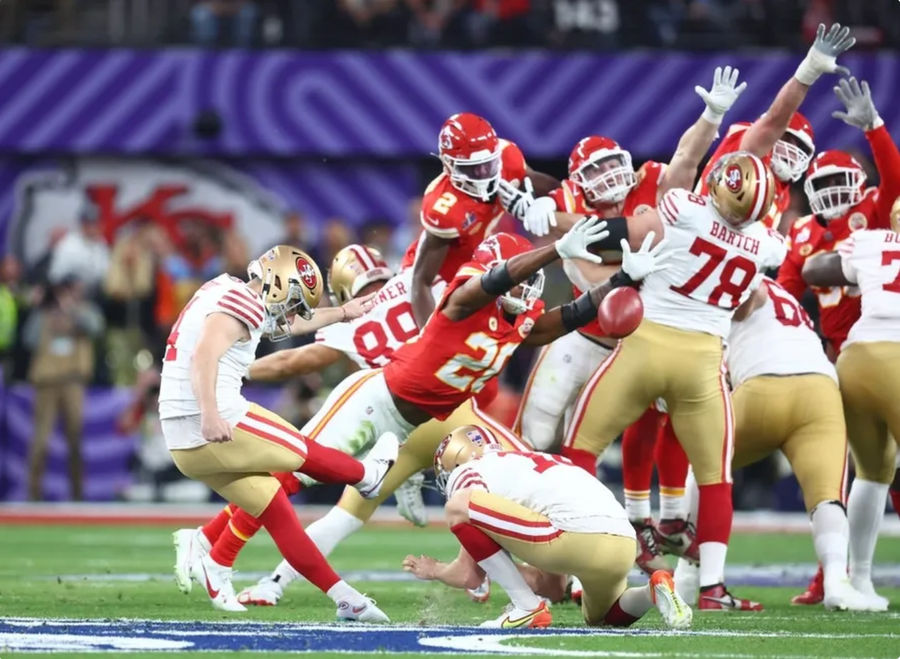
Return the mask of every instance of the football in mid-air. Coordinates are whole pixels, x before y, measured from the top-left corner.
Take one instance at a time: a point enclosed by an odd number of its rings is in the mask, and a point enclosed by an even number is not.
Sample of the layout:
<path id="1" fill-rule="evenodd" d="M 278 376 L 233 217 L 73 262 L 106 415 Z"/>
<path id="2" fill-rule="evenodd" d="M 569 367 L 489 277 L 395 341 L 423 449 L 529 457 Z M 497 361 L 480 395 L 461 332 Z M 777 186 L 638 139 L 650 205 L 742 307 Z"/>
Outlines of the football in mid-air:
<path id="1" fill-rule="evenodd" d="M 621 287 L 612 291 L 601 301 L 598 311 L 598 320 L 601 328 L 606 335 L 613 338 L 622 338 L 632 333 L 642 321 L 644 309 L 639 293 L 632 287 Z"/>

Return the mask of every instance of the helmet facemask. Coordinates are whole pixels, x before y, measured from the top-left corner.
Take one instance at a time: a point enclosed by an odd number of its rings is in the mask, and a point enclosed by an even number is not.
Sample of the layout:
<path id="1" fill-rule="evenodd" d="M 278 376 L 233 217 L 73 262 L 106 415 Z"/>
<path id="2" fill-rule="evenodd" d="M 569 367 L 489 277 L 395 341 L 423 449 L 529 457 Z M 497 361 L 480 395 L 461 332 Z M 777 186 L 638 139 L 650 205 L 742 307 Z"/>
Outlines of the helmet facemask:
<path id="1" fill-rule="evenodd" d="M 298 315 L 305 320 L 310 320 L 313 315 L 313 311 L 309 306 L 305 298 L 302 286 L 298 281 L 290 281 L 288 285 L 288 298 L 283 302 L 265 304 L 266 314 L 263 327 L 264 332 L 269 340 L 274 342 L 289 338 L 292 334 L 291 328 L 294 316 Z M 267 284 L 264 280 L 263 287 L 263 297 L 267 290 Z M 278 275 L 270 272 L 271 279 L 279 279 Z"/>
<path id="2" fill-rule="evenodd" d="M 848 168 L 833 168 L 829 171 L 817 172 L 807 177 L 804 187 L 812 212 L 826 220 L 834 220 L 844 215 L 862 199 L 862 188 L 866 178 L 865 174 L 861 170 Z"/>
<path id="3" fill-rule="evenodd" d="M 770 166 L 774 175 L 783 182 L 799 180 L 807 170 L 813 155 L 811 148 L 792 132 L 788 132 L 776 141 L 772 151 Z"/>
<path id="4" fill-rule="evenodd" d="M 486 150 L 473 153 L 469 158 L 456 158 L 447 154 L 442 155 L 441 159 L 447 169 L 451 184 L 462 192 L 482 201 L 489 201 L 497 192 L 501 175 L 501 160 L 502 152 L 498 150 L 492 152 Z"/>
<path id="5" fill-rule="evenodd" d="M 513 315 L 518 315 L 530 310 L 534 307 L 535 301 L 541 297 L 543 291 L 545 280 L 545 276 L 542 268 L 508 292 L 499 297 L 501 306 L 506 313 Z"/>
<path id="6" fill-rule="evenodd" d="M 593 204 L 617 204 L 622 202 L 626 197 L 628 193 L 636 184 L 636 178 L 629 152 L 622 150 L 597 152 L 595 157 L 582 164 L 576 171 L 570 174 L 570 179 L 580 187 L 588 200 Z"/>

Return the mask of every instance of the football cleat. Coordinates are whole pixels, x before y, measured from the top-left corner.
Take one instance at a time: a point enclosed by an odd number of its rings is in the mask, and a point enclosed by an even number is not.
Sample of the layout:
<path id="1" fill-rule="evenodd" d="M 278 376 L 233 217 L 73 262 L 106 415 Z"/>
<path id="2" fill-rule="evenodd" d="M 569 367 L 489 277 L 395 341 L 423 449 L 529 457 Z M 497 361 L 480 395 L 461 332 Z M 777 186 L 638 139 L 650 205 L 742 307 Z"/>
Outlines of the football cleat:
<path id="1" fill-rule="evenodd" d="M 398 513 L 416 526 L 423 527 L 428 524 L 427 511 L 422 495 L 422 489 L 425 477 L 424 472 L 418 472 L 410 477 L 394 491 L 394 495 L 396 499 Z"/>
<path id="2" fill-rule="evenodd" d="M 258 583 L 245 588 L 238 594 L 237 598 L 240 603 L 244 605 L 261 606 L 275 606 L 283 595 L 284 589 L 282 585 L 269 576 L 261 578 Z"/>
<path id="3" fill-rule="evenodd" d="M 172 534 L 176 555 L 174 570 L 175 581 L 180 591 L 186 595 L 192 591 L 191 565 L 198 560 L 208 552 L 208 543 L 198 527 L 197 529 L 179 529 Z"/>
<path id="4" fill-rule="evenodd" d="M 867 610 L 874 611 L 887 611 L 889 604 L 889 599 L 877 594 L 872 583 L 871 579 L 854 579 L 851 577 L 850 582 L 853 588 L 868 598 L 870 608 Z"/>
<path id="5" fill-rule="evenodd" d="M 583 586 L 580 580 L 577 576 L 571 575 L 569 581 L 569 591 L 572 601 L 576 604 L 580 606 L 581 604 L 583 593 Z"/>
<path id="6" fill-rule="evenodd" d="M 481 584 L 477 588 L 471 589 L 466 588 L 466 593 L 471 600 L 480 603 L 487 602 L 490 596 L 491 586 L 490 578 L 487 575 Z"/>
<path id="7" fill-rule="evenodd" d="M 658 570 L 672 571 L 659 548 L 660 539 L 655 527 L 651 518 L 646 518 L 639 522 L 631 521 L 637 536 L 638 546 L 638 552 L 634 563 L 649 576 Z"/>
<path id="8" fill-rule="evenodd" d="M 705 611 L 762 611 L 764 607 L 760 603 L 741 598 L 737 598 L 730 594 L 723 584 L 721 583 L 715 585 L 700 588 L 699 602 L 698 609 Z"/>
<path id="9" fill-rule="evenodd" d="M 390 620 L 386 614 L 377 607 L 375 600 L 362 595 L 362 602 L 353 603 L 348 599 L 343 599 L 338 602 L 336 616 L 339 621 L 354 621 L 372 623 L 389 623 Z"/>
<path id="10" fill-rule="evenodd" d="M 827 610 L 874 611 L 884 611 L 888 608 L 886 603 L 882 606 L 874 599 L 868 595 L 854 589 L 849 580 L 845 578 L 833 584 L 829 583 L 825 590 L 823 603 Z"/>
<path id="11" fill-rule="evenodd" d="M 676 592 L 674 581 L 669 573 L 659 569 L 650 576 L 650 588 L 651 598 L 667 626 L 674 629 L 682 629 L 690 627 L 692 619 L 692 610 Z"/>
<path id="12" fill-rule="evenodd" d="M 660 540 L 660 547 L 663 552 L 672 554 L 686 559 L 695 564 L 699 564 L 699 546 L 696 540 L 695 526 L 684 519 L 674 518 L 672 519 L 661 519 L 656 527 L 657 533 Z"/>
<path id="13" fill-rule="evenodd" d="M 365 468 L 366 477 L 359 483 L 355 485 L 363 497 L 367 499 L 372 499 L 378 496 L 385 477 L 388 471 L 397 459 L 399 448 L 399 440 L 393 432 L 384 432 L 363 460 L 361 461 Z"/>
<path id="14" fill-rule="evenodd" d="M 542 600 L 539 606 L 532 611 L 517 608 L 511 603 L 506 606 L 503 612 L 498 618 L 481 623 L 478 627 L 487 628 L 542 628 L 549 627 L 552 623 L 552 615 L 546 602 Z"/>
<path id="15" fill-rule="evenodd" d="M 804 593 L 792 597 L 791 604 L 796 605 L 815 605 L 824 601 L 824 575 L 822 566 L 820 564 L 816 573 L 811 580 Z"/>
<path id="16" fill-rule="evenodd" d="M 245 607 L 238 601 L 233 588 L 232 579 L 233 571 L 231 567 L 223 566 L 217 563 L 207 554 L 191 565 L 191 573 L 194 579 L 204 587 L 214 608 L 224 611 L 235 612 L 247 611 Z"/>

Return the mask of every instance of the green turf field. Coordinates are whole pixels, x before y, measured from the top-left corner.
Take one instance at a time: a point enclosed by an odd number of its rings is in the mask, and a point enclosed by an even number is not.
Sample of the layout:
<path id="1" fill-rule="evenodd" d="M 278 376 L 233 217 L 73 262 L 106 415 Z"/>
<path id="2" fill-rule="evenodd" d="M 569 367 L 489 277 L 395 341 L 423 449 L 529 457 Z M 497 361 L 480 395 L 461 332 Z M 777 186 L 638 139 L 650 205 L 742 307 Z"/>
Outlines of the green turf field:
<path id="1" fill-rule="evenodd" d="M 358 635 L 359 627 L 321 628 L 310 638 L 309 625 L 250 625 L 202 627 L 195 622 L 329 622 L 334 619 L 332 602 L 306 584 L 294 584 L 279 607 L 254 609 L 246 614 L 225 614 L 212 609 L 200 588 L 187 597 L 178 592 L 169 574 L 173 559 L 169 528 L 150 526 L 6 526 L 0 546 L 0 616 L 8 619 L 0 637 L 0 657 L 17 656 L 2 646 L 16 636 L 10 622 L 31 633 L 43 633 L 37 621 L 12 621 L 8 618 L 133 619 L 193 621 L 159 630 L 158 637 L 196 639 L 207 634 L 214 640 L 233 639 L 231 657 L 255 656 L 239 649 L 254 646 L 261 637 L 276 644 L 270 649 L 308 650 L 316 656 L 331 656 L 326 649 L 366 650 L 349 656 L 366 656 L 383 648 L 399 648 L 410 656 L 427 656 L 416 638 L 425 635 L 437 636 L 439 648 L 470 648 L 469 657 L 488 650 L 527 655 L 647 657 L 900 657 L 900 588 L 881 588 L 892 601 L 892 612 L 885 614 L 828 613 L 821 608 L 790 607 L 787 602 L 797 587 L 734 586 L 736 593 L 762 601 L 768 610 L 760 614 L 696 613 L 691 633 L 664 633 L 655 610 L 626 633 L 597 630 L 584 634 L 573 629 L 581 623 L 579 611 L 571 602 L 553 606 L 555 632 L 523 636 L 471 636 L 471 630 L 437 634 L 432 625 L 470 626 L 497 615 L 507 600 L 498 588 L 487 605 L 471 604 L 463 593 L 430 583 L 383 580 L 395 577 L 405 553 L 428 553 L 447 560 L 457 552 L 453 536 L 440 529 L 373 528 L 350 538 L 332 556 L 338 571 L 368 570 L 385 572 L 355 584 L 371 594 L 396 625 L 396 637 L 385 636 L 382 628 Z M 728 560 L 732 567 L 812 562 L 812 546 L 806 535 L 734 535 Z M 267 571 L 279 560 L 273 545 L 264 534 L 249 544 L 236 566 L 243 573 Z M 882 538 L 876 559 L 882 563 L 900 563 L 900 538 Z M 152 635 L 143 622 L 117 633 L 113 622 L 101 622 L 98 632 L 130 637 Z M 130 657 L 192 657 L 170 643 L 157 653 L 133 653 Z M 55 650 L 78 648 L 65 636 Z M 778 571 L 770 570 L 759 574 L 778 581 Z M 66 622 L 66 632 L 79 631 L 79 625 Z M 286 647 L 277 645 L 278 639 L 293 639 Z M 238 573 L 236 580 L 239 587 L 248 580 Z M 54 657 L 89 656 L 68 652 Z M 129 647 L 123 640 L 116 656 Z"/>

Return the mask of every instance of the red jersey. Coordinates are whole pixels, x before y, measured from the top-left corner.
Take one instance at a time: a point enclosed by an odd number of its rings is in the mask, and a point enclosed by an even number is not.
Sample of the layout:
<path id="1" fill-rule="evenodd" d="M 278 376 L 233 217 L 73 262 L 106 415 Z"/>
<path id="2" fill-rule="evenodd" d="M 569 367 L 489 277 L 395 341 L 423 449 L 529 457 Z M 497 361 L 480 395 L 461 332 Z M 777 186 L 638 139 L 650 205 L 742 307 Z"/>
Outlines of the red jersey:
<path id="1" fill-rule="evenodd" d="M 866 133 L 881 180 L 878 188 L 870 187 L 864 193 L 862 200 L 844 215 L 831 221 L 821 220 L 813 215 L 798 219 L 791 228 L 788 237 L 788 255 L 779 270 L 777 282 L 799 300 L 807 286 L 802 277 L 802 269 L 806 259 L 817 253 L 833 251 L 855 231 L 862 229 L 890 229 L 890 210 L 894 200 L 900 195 L 900 153 L 884 126 Z M 834 353 L 838 353 L 850 329 L 861 314 L 860 293 L 856 286 L 839 287 L 811 287 L 819 301 L 821 331 Z"/>
<path id="2" fill-rule="evenodd" d="M 637 184 L 629 192 L 624 201 L 622 215 L 629 216 L 638 215 L 656 207 L 658 191 L 666 165 L 658 162 L 648 161 L 639 168 L 636 176 Z M 592 214 L 597 211 L 587 204 L 582 188 L 569 179 L 565 179 L 560 187 L 551 192 L 549 196 L 555 200 L 559 212 Z M 578 330 L 582 334 L 593 337 L 606 337 L 600 327 L 599 322 L 595 319 Z M 577 286 L 573 286 L 574 296 L 579 296 L 583 292 Z"/>
<path id="3" fill-rule="evenodd" d="M 741 150 L 741 143 L 747 129 L 752 125 L 748 122 L 737 122 L 730 126 L 725 136 L 708 162 L 702 173 L 695 192 L 704 196 L 708 194 L 707 178 L 714 164 L 721 156 Z M 773 175 L 775 183 L 775 193 L 772 205 L 768 213 L 762 220 L 763 224 L 770 229 L 777 230 L 783 213 L 790 207 L 790 183 L 782 181 Z M 771 154 L 767 154 L 762 159 L 767 165 L 771 164 Z"/>
<path id="4" fill-rule="evenodd" d="M 542 315 L 544 307 L 542 300 L 536 300 L 533 309 L 515 316 L 511 324 L 497 299 L 461 321 L 452 321 L 440 312 L 450 294 L 474 276 L 479 276 L 489 269 L 485 266 L 475 262 L 465 263 L 448 286 L 437 308 L 423 328 L 418 338 L 398 348 L 383 371 L 388 388 L 395 395 L 411 403 L 437 419 L 444 420 L 461 404 L 479 392 L 499 374 L 514 351 L 529 334 L 537 318 Z"/>
<path id="5" fill-rule="evenodd" d="M 425 231 L 439 238 L 452 241 L 438 275 L 445 281 L 450 281 L 462 265 L 468 261 L 478 244 L 489 234 L 505 212 L 496 194 L 491 201 L 485 202 L 470 196 L 454 187 L 445 172 L 429 183 L 423 196 L 420 220 Z M 502 154 L 501 176 L 504 180 L 521 183 L 526 174 L 526 165 L 523 154 L 515 143 L 500 139 Z M 401 267 L 411 267 L 414 263 L 420 237 L 407 248 Z"/>

